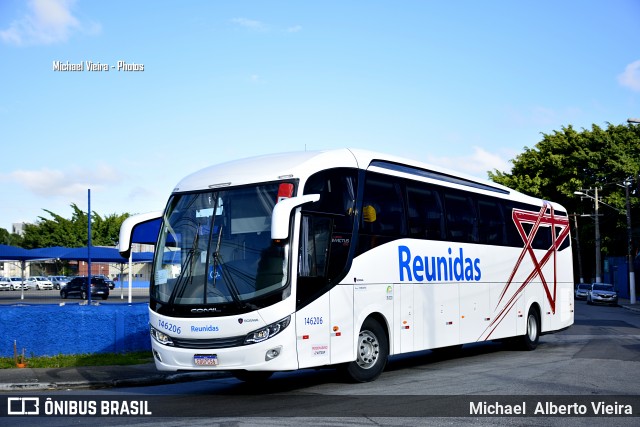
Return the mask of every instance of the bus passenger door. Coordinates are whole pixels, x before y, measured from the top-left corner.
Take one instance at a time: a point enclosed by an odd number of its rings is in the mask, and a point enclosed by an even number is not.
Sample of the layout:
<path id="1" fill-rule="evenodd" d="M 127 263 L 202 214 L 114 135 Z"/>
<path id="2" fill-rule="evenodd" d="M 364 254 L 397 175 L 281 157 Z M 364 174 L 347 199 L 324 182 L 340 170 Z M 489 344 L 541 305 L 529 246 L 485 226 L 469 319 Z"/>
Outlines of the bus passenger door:
<path id="1" fill-rule="evenodd" d="M 328 218 L 309 215 L 302 215 L 301 220 L 300 243 L 298 250 L 298 267 L 296 297 L 297 307 L 296 322 L 297 348 L 299 368 L 319 366 L 330 364 L 330 296 L 327 290 L 327 277 L 329 253 L 329 246 L 331 238 L 332 221 Z"/>

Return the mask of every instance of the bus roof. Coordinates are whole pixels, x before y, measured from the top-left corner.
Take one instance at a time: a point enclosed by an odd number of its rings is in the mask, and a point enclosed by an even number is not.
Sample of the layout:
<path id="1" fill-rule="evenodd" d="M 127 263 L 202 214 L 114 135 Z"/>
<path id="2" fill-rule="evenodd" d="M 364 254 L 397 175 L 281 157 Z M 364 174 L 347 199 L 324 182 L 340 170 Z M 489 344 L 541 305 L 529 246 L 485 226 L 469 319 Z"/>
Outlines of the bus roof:
<path id="1" fill-rule="evenodd" d="M 374 170 L 394 175 L 407 177 L 449 186 L 524 202 L 540 204 L 540 199 L 523 194 L 499 184 L 444 168 L 397 156 L 362 149 L 345 148 L 329 150 L 290 152 L 257 156 L 234 160 L 207 167 L 189 175 L 180 181 L 173 193 L 194 191 L 274 181 L 290 178 L 305 181 L 307 177 L 321 170 L 342 167 Z M 554 207 L 564 210 L 560 205 L 553 203 Z M 397 164 L 408 168 L 396 168 Z"/>

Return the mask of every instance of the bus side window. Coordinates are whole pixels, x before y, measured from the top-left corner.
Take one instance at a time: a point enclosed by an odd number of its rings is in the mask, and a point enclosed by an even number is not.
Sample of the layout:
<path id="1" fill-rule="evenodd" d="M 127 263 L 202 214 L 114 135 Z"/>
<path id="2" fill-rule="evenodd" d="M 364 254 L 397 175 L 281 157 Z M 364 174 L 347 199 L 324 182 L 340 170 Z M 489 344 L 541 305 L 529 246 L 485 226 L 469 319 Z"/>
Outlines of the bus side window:
<path id="1" fill-rule="evenodd" d="M 478 231 L 479 243 L 495 245 L 504 245 L 506 238 L 505 222 L 500 205 L 497 201 L 489 200 L 478 200 Z"/>
<path id="2" fill-rule="evenodd" d="M 445 202 L 447 226 L 447 232 L 449 240 L 458 242 L 477 243 L 477 227 L 474 207 L 471 198 L 463 194 L 452 193 L 445 193 Z"/>
<path id="3" fill-rule="evenodd" d="M 442 240 L 444 232 L 444 218 L 442 205 L 439 194 L 435 189 L 420 188 L 412 185 L 407 185 L 407 192 L 409 232 L 410 237 L 414 238 L 436 240 Z"/>
<path id="4" fill-rule="evenodd" d="M 400 183 L 395 180 L 388 177 L 383 177 L 373 173 L 369 173 L 366 179 L 364 194 L 363 213 L 361 220 L 362 232 L 366 234 L 389 236 L 393 238 L 397 238 L 406 235 L 406 229 L 401 187 Z M 368 206 L 375 208 L 375 219 L 373 220 L 366 215 Z"/>

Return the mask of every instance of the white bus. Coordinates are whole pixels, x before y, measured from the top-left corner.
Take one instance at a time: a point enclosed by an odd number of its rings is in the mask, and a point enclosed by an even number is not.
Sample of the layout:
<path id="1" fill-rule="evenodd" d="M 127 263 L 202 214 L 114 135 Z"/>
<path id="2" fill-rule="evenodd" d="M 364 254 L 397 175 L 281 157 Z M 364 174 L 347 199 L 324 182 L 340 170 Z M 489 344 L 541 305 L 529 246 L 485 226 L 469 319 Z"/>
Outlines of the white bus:
<path id="1" fill-rule="evenodd" d="M 573 322 L 573 272 L 569 219 L 563 206 L 533 198 L 505 187 L 414 161 L 363 150 L 344 149 L 327 151 L 288 153 L 238 160 L 206 168 L 183 179 L 172 192 L 164 212 L 132 216 L 121 225 L 120 250 L 127 257 L 134 227 L 157 218 L 162 220 L 154 258 L 149 307 L 152 350 L 158 370 L 225 370 L 244 380 L 268 378 L 273 372 L 328 366 L 341 367 L 351 379 L 361 382 L 374 380 L 383 371 L 389 355 L 432 349 L 455 348 L 467 343 L 508 338 L 528 350 L 536 348 L 540 335 L 569 327 Z"/>

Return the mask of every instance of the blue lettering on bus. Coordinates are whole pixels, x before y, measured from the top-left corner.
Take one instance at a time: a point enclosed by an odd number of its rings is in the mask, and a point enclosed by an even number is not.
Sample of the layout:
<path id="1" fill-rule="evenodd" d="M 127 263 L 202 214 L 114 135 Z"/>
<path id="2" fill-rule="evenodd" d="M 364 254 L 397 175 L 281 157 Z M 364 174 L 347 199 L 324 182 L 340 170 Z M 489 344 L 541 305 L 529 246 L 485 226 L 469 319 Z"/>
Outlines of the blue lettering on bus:
<path id="1" fill-rule="evenodd" d="M 419 282 L 428 281 L 480 281 L 481 277 L 480 258 L 473 259 L 464 256 L 463 248 L 459 248 L 455 256 L 452 249 L 448 248 L 448 256 L 412 256 L 410 249 L 406 246 L 402 245 L 398 247 L 399 279 L 401 282 L 408 281 L 410 282 L 415 281 Z"/>

